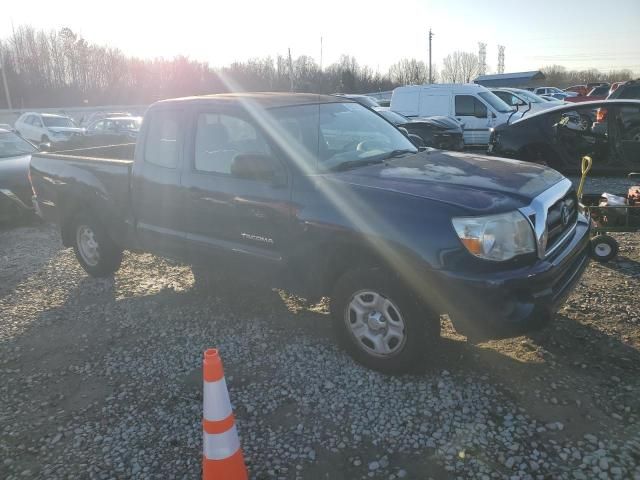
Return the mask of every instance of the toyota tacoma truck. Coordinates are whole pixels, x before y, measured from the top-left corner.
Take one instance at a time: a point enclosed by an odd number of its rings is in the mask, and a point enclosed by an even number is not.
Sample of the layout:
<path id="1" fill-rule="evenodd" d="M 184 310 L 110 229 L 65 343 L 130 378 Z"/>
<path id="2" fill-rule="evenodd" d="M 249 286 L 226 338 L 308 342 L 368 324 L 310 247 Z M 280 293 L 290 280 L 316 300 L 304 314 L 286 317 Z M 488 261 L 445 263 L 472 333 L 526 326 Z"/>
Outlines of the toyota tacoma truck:
<path id="1" fill-rule="evenodd" d="M 540 165 L 473 154 L 416 148 L 401 131 L 371 110 L 345 98 L 307 94 L 262 93 L 217 95 L 160 101 L 147 109 L 132 160 L 58 154 L 33 154 L 30 170 L 36 211 L 59 225 L 64 246 L 73 247 L 80 265 L 92 276 L 109 276 L 118 270 L 124 250 L 151 252 L 191 264 L 197 281 L 212 272 L 262 279 L 310 300 L 328 296 L 337 338 L 359 363 L 386 372 L 409 371 L 440 337 L 440 315 L 447 313 L 457 330 L 473 340 L 521 335 L 546 324 L 579 280 L 588 263 L 590 223 L 581 210 L 572 183 L 556 171 Z"/>

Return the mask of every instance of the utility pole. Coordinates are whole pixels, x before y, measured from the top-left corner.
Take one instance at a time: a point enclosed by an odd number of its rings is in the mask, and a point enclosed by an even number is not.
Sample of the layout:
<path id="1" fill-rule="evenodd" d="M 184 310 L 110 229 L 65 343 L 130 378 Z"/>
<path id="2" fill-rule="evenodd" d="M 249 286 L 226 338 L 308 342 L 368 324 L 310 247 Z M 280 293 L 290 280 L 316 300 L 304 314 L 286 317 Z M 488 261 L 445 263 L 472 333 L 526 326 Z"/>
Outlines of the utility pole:
<path id="1" fill-rule="evenodd" d="M 323 63 L 323 38 L 321 35 L 320 40 L 320 71 L 322 71 Z"/>
<path id="2" fill-rule="evenodd" d="M 432 40 L 433 34 L 430 28 L 429 30 L 429 84 L 433 84 L 432 67 Z"/>
<path id="3" fill-rule="evenodd" d="M 0 69 L 2 74 L 2 78 L 4 87 L 4 91 L 7 103 L 8 109 L 11 110 L 13 109 L 10 95 L 4 62 L 4 54 L 1 42 L 0 44 Z"/>
<path id="4" fill-rule="evenodd" d="M 290 91 L 293 92 L 294 90 L 294 84 L 293 67 L 291 54 L 290 47 L 288 50 L 289 76 L 290 76 Z"/>

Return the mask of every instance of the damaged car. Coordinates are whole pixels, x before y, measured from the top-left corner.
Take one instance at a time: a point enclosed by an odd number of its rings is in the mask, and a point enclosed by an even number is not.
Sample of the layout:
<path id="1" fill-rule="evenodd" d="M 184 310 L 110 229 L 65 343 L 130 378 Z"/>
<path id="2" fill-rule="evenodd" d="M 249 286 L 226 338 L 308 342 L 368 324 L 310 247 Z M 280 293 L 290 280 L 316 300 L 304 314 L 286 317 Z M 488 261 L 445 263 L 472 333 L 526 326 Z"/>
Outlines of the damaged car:
<path id="1" fill-rule="evenodd" d="M 550 166 L 559 171 L 574 174 L 579 173 L 582 156 L 589 155 L 593 160 L 593 171 L 603 173 L 626 173 L 640 169 L 640 100 L 609 100 L 605 101 L 565 105 L 527 116 L 510 124 L 500 125 L 493 130 L 488 149 L 490 154 L 498 156 L 534 162 Z"/>

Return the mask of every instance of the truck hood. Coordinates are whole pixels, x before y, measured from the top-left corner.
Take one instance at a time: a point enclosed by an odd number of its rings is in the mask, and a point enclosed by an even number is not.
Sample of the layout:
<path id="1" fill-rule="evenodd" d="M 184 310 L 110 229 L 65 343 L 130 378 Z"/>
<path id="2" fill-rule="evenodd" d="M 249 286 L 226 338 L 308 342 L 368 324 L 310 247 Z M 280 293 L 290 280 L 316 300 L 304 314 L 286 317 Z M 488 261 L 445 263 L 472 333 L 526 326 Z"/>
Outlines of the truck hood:
<path id="1" fill-rule="evenodd" d="M 565 178 L 555 170 L 540 165 L 514 160 L 464 153 L 435 150 L 431 149 L 425 152 L 390 160 L 385 164 L 376 164 L 346 171 L 327 174 L 329 179 L 356 187 L 382 190 L 419 197 L 458 206 L 475 214 L 508 211 L 528 205 L 532 199 Z"/>

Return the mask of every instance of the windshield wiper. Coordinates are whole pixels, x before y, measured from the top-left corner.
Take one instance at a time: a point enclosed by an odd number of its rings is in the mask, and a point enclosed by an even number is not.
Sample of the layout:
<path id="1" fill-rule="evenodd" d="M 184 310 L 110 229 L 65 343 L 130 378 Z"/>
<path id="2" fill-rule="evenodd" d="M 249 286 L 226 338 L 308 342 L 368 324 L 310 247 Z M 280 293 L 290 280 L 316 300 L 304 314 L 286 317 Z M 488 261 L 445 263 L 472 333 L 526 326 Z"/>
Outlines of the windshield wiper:
<path id="1" fill-rule="evenodd" d="M 365 159 L 359 159 L 347 161 L 341 163 L 329 168 L 332 171 L 342 171 L 363 166 L 382 163 L 389 159 L 402 156 L 408 154 L 415 154 L 416 151 L 408 149 L 397 149 L 383 154 Z"/>
<path id="2" fill-rule="evenodd" d="M 385 159 L 378 157 L 374 157 L 374 158 L 354 160 L 346 161 L 336 165 L 329 168 L 329 170 L 334 171 L 341 171 L 362 166 L 374 164 L 378 163 L 382 163 Z"/>
<path id="3" fill-rule="evenodd" d="M 383 155 L 382 158 L 384 160 L 402 156 L 408 154 L 413 154 L 417 153 L 416 151 L 409 149 L 397 149 L 391 151 L 386 154 Z"/>

